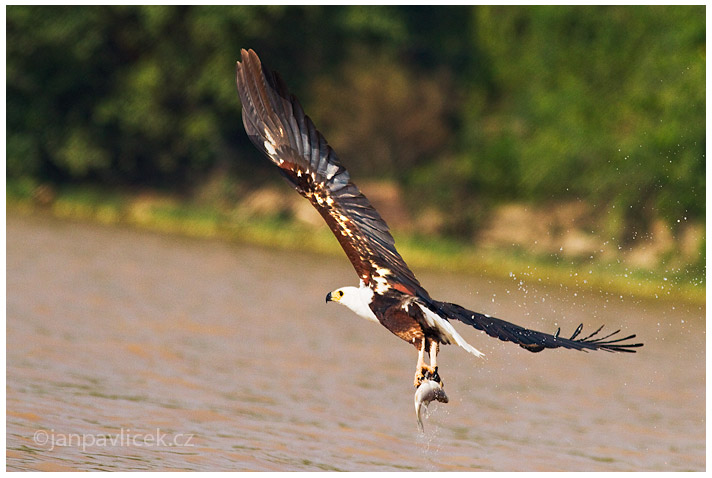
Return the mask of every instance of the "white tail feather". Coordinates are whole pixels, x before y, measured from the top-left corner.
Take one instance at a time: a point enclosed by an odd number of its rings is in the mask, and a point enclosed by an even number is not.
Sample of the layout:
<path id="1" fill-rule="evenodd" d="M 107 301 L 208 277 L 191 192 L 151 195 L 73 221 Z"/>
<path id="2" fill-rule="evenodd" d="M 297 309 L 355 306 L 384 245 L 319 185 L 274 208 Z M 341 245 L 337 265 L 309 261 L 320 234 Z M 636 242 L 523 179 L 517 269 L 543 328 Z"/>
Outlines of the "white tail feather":
<path id="1" fill-rule="evenodd" d="M 458 333 L 450 323 L 426 307 L 420 304 L 418 305 L 425 315 L 425 319 L 429 326 L 436 328 L 449 340 L 477 357 L 484 357 L 485 354 L 481 352 L 466 342 Z"/>

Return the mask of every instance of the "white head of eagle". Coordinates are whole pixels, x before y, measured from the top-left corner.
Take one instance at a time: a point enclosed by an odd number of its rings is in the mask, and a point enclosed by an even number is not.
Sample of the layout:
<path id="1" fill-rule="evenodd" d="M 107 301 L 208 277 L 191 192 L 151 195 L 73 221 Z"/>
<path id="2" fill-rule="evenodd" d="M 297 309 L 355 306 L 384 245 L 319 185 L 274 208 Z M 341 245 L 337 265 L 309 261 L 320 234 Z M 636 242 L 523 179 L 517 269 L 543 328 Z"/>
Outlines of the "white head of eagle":
<path id="1" fill-rule="evenodd" d="M 361 317 L 367 320 L 379 323 L 378 319 L 370 307 L 371 302 L 374 294 L 372 289 L 361 283 L 360 287 L 347 286 L 340 288 L 328 293 L 326 297 L 326 302 L 335 302 L 345 306 Z"/>

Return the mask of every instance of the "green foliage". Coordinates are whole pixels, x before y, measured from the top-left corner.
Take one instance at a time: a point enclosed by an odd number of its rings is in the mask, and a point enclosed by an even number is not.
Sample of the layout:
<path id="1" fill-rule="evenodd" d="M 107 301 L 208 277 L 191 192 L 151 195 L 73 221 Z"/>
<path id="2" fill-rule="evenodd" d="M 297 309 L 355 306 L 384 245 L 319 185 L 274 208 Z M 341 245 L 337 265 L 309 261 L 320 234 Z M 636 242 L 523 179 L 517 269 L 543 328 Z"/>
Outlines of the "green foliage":
<path id="1" fill-rule="evenodd" d="M 254 48 L 271 68 L 280 71 L 350 169 L 359 176 L 400 178 L 410 193 L 414 212 L 432 205 L 448 212 L 447 233 L 470 237 L 491 204 L 512 199 L 535 202 L 579 197 L 609 212 L 611 235 L 622 240 L 644 231 L 655 218 L 664 216 L 673 227 L 680 218 L 703 220 L 705 211 L 705 6 L 631 7 L 432 7 L 367 6 L 319 7 L 266 6 L 119 6 L 79 7 L 8 6 L 7 11 L 7 177 L 54 183 L 163 187 L 181 191 L 198 191 L 221 170 L 239 182 L 275 176 L 266 161 L 258 161 L 243 132 L 234 80 L 234 64 L 241 48 Z"/>
<path id="2" fill-rule="evenodd" d="M 482 8 L 478 17 L 476 42 L 488 53 L 492 81 L 497 87 L 475 113 L 467 118 L 471 159 L 476 165 L 472 181 L 486 184 L 483 193 L 489 193 L 488 177 L 501 182 L 501 175 L 514 173 L 513 194 L 525 199 L 542 200 L 569 196 L 587 198 L 594 204 L 613 206 L 628 211 L 626 225 L 644 227 L 657 215 L 672 221 L 687 216 L 704 217 L 705 125 L 705 15 L 702 7 L 559 7 L 517 8 L 500 7 Z M 503 151 L 493 145 L 508 145 Z"/>

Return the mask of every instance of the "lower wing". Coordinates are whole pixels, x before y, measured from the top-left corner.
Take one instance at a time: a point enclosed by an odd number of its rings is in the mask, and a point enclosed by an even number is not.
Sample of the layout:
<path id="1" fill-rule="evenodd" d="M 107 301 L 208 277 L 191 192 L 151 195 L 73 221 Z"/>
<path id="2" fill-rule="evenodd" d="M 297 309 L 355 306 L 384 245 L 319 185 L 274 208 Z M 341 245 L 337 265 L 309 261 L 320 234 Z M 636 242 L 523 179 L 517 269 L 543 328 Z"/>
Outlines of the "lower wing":
<path id="1" fill-rule="evenodd" d="M 579 339 L 584 324 L 579 325 L 570 338 L 559 337 L 560 328 L 554 335 L 524 328 L 503 320 L 468 310 L 458 305 L 450 303 L 433 301 L 434 309 L 445 318 L 458 320 L 485 332 L 490 336 L 497 338 L 503 341 L 511 341 L 532 352 L 538 352 L 548 348 L 563 348 L 579 350 L 604 350 L 612 352 L 623 352 L 636 353 L 635 348 L 642 347 L 644 343 L 630 343 L 636 336 L 635 334 L 620 338 L 616 335 L 621 331 L 617 330 L 607 335 L 599 335 L 603 327 L 599 327 L 596 331 Z"/>

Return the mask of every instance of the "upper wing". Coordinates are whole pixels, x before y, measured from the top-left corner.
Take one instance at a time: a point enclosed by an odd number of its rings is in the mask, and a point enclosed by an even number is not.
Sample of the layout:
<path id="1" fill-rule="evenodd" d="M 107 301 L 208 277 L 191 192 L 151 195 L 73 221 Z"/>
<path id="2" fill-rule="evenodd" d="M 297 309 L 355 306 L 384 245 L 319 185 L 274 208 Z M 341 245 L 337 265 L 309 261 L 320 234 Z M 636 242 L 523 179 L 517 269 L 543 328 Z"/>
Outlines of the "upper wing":
<path id="1" fill-rule="evenodd" d="M 600 349 L 615 352 L 636 352 L 633 349 L 643 346 L 643 343 L 623 343 L 637 337 L 633 334 L 622 338 L 611 338 L 620 332 L 619 330 L 601 337 L 597 337 L 603 326 L 587 336 L 577 339 L 583 328 L 582 323 L 570 338 L 563 338 L 559 336 L 560 329 L 553 335 L 524 328 L 506 321 L 468 310 L 458 305 L 449 303 L 432 301 L 432 304 L 439 313 L 447 318 L 454 318 L 485 332 L 489 335 L 504 341 L 511 341 L 532 352 L 538 352 L 548 348 L 564 348 L 580 350 L 595 350 Z"/>
<path id="2" fill-rule="evenodd" d="M 242 62 L 237 62 L 237 86 L 243 108 L 243 123 L 250 139 L 280 170 L 283 175 L 296 190 L 310 201 L 326 221 L 338 240 L 362 281 L 375 287 L 387 285 L 415 295 L 428 296 L 397 251 L 387 225 L 367 199 L 351 181 L 349 175 L 331 148 L 278 75 L 262 67 L 260 60 L 255 52 L 242 50 Z"/>

